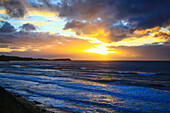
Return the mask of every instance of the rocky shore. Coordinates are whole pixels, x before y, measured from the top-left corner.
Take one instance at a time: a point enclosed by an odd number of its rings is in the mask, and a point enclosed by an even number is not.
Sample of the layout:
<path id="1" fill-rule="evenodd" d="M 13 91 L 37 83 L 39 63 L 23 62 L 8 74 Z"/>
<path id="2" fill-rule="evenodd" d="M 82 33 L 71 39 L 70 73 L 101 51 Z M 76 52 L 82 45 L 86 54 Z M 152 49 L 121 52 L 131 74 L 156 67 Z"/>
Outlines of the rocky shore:
<path id="1" fill-rule="evenodd" d="M 40 103 L 36 102 L 29 101 L 24 98 L 21 96 L 17 94 L 12 93 L 5 90 L 4 88 L 0 87 L 0 113 L 67 113 L 69 112 L 59 109 L 51 108 L 44 105 Z"/>

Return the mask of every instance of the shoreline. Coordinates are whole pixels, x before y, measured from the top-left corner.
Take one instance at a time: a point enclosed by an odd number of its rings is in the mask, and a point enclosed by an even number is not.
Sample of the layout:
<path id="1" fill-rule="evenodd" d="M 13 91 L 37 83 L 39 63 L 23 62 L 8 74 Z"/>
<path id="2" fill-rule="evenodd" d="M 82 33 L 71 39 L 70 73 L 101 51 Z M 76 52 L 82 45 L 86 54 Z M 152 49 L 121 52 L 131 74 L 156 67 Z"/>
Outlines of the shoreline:
<path id="1" fill-rule="evenodd" d="M 22 96 L 18 94 L 13 93 L 8 91 L 4 88 L 0 86 L 0 113 L 70 113 L 69 111 L 61 110 L 63 109 L 49 107 L 42 104 L 36 101 L 30 101 L 25 98 Z"/>

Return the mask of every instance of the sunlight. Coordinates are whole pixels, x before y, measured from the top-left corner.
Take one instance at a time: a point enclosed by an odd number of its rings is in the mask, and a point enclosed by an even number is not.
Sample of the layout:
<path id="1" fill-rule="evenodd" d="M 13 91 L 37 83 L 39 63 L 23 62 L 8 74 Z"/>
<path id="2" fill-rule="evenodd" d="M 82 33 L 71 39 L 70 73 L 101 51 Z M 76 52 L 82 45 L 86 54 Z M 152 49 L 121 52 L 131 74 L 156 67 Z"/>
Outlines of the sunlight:
<path id="1" fill-rule="evenodd" d="M 140 46 L 149 44 L 158 43 L 158 42 L 161 43 L 162 41 L 162 43 L 167 41 L 167 39 L 161 38 L 157 37 L 159 38 L 154 38 L 156 37 L 152 36 L 156 34 L 151 35 L 153 34 L 148 35 L 150 36 L 144 36 L 140 38 L 135 38 L 131 37 L 133 38 L 124 39 L 120 41 L 116 42 L 112 42 L 111 45 L 118 46 Z"/>
<path id="2" fill-rule="evenodd" d="M 103 43 L 99 45 L 95 45 L 95 48 L 90 48 L 92 49 L 85 50 L 85 52 L 96 53 L 103 55 L 106 55 L 110 53 L 115 53 L 115 52 L 110 50 L 105 46 L 109 46 L 108 45 L 107 43 Z"/>

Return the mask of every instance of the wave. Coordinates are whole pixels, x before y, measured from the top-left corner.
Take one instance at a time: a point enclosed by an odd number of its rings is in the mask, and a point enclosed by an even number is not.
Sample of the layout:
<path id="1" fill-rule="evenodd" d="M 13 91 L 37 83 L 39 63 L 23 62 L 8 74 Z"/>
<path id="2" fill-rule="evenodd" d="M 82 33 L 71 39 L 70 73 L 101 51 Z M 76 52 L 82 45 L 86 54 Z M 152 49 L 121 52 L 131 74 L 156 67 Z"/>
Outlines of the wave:
<path id="1" fill-rule="evenodd" d="M 141 72 L 137 72 L 138 75 L 159 75 L 157 73 L 153 73 Z"/>
<path id="2" fill-rule="evenodd" d="M 122 74 L 131 74 L 144 75 L 170 75 L 170 74 L 163 73 L 159 73 L 147 72 L 133 71 L 109 71 L 101 70 L 103 71 L 99 70 L 95 70 L 94 72 L 105 73 L 109 73 Z M 92 71 L 91 69 L 90 71 Z M 87 70 L 87 72 L 88 72 L 88 71 Z"/>
<path id="3" fill-rule="evenodd" d="M 51 72 L 60 71 L 56 69 L 51 69 L 37 68 L 30 68 L 25 66 L 19 65 L 10 65 L 15 68 L 22 69 L 30 71 L 44 72 Z M 40 65 L 40 67 L 52 67 L 49 65 Z"/>
<path id="4" fill-rule="evenodd" d="M 33 96 L 38 98 L 40 97 L 44 97 L 62 101 L 66 102 L 62 104 L 64 105 L 59 105 L 49 104 L 53 107 L 63 108 L 74 111 L 79 111 L 80 112 L 84 110 L 83 108 L 89 108 L 93 106 L 96 106 L 92 109 L 94 110 L 97 106 L 101 109 L 97 109 L 101 112 L 106 112 L 101 108 L 112 108 L 118 111 L 145 113 L 148 109 L 149 111 L 150 107 L 146 109 L 146 107 L 143 111 L 142 106 L 147 107 L 147 103 L 151 104 L 155 105 L 154 104 L 158 106 L 158 111 L 163 111 L 167 112 L 169 110 L 167 109 L 159 108 L 160 104 L 163 104 L 167 106 L 170 100 L 169 95 L 169 93 L 165 93 L 160 91 L 148 88 L 133 86 L 104 86 L 92 85 L 95 83 L 91 82 L 78 82 L 68 79 L 61 78 L 55 77 L 49 76 L 51 77 L 45 76 L 30 76 L 22 75 L 6 74 L 0 73 L 1 80 L 3 81 L 2 77 L 10 80 L 6 82 L 10 82 L 11 86 L 17 89 L 17 84 L 19 88 L 20 89 L 22 86 L 22 90 L 9 90 L 10 91 L 17 93 L 21 95 L 29 96 Z M 67 106 L 65 108 L 65 103 L 80 105 L 81 106 L 76 108 Z M 137 109 L 138 105 L 132 105 L 134 106 L 130 105 L 137 102 L 140 101 L 142 102 L 141 106 L 139 103 L 140 109 Z M 28 87 L 21 84 L 31 84 L 29 81 L 37 83 L 32 85 L 32 87 Z M 108 98 L 102 98 L 102 94 L 103 95 Z M 121 104 L 121 102 L 126 103 L 125 105 Z M 44 105 L 48 102 L 44 101 Z M 24 82 L 20 83 L 21 79 Z M 113 101 L 108 101 L 107 99 L 109 99 Z M 116 103 L 115 100 L 114 101 L 111 99 L 116 99 Z M 90 95 L 90 97 L 87 96 Z M 58 78 L 56 79 L 53 78 Z M 19 81 L 17 82 L 14 81 Z M 97 99 L 95 100 L 92 99 Z"/>
<path id="5" fill-rule="evenodd" d="M 60 79 L 53 80 L 49 78 L 50 79 L 40 77 L 30 76 L 13 75 L 6 75 L 0 74 L 0 77 L 5 78 L 7 78 L 17 80 L 23 80 L 27 81 L 36 82 L 40 84 L 54 84 L 61 87 L 66 88 L 68 88 L 83 91 L 81 90 L 85 91 L 96 92 L 102 93 L 100 94 L 105 94 L 114 95 L 114 96 L 130 98 L 135 99 L 144 100 L 157 102 L 164 101 L 162 100 L 158 100 L 158 99 L 156 100 L 151 98 L 147 98 L 148 94 L 147 96 L 143 95 L 141 99 L 141 95 L 133 95 L 133 97 L 131 93 L 130 95 L 128 94 L 130 92 L 126 92 L 128 93 L 126 95 L 125 92 L 126 91 L 129 91 L 134 92 L 131 89 L 134 88 L 136 89 L 134 90 L 139 90 L 141 89 L 148 90 L 147 88 L 134 86 L 109 86 L 108 85 L 107 89 L 104 87 L 100 86 L 96 86 L 90 85 L 91 83 L 87 84 L 89 83 L 84 84 L 80 83 L 73 83 L 67 79 L 63 78 L 63 80 L 60 76 Z M 120 91 L 120 89 L 121 91 L 122 89 L 121 93 L 120 93 L 116 91 Z M 116 89 L 110 90 L 113 88 L 118 88 Z M 127 87 L 131 88 L 129 89 L 127 89 Z M 125 88 L 125 90 L 124 91 L 123 89 Z M 124 92 L 123 94 L 122 92 Z"/>
<path id="6" fill-rule="evenodd" d="M 10 65 L 15 68 L 27 70 L 41 72 L 46 72 L 44 71 L 49 72 L 62 71 L 66 70 L 64 71 L 68 71 L 72 70 L 71 71 L 75 69 L 77 69 L 82 72 L 93 72 L 102 73 L 106 73 L 121 74 L 129 74 L 144 75 L 170 75 L 170 73 L 158 73 L 150 72 L 134 71 L 118 71 L 106 70 L 102 69 L 104 70 L 89 69 L 85 67 L 76 68 L 74 67 L 68 67 L 70 68 L 66 67 L 61 67 L 63 68 L 59 67 L 55 67 L 51 65 L 37 65 L 37 68 L 30 68 L 25 66 L 19 65 Z"/>
<path id="7" fill-rule="evenodd" d="M 47 97 L 53 98 L 59 100 L 63 100 L 67 102 L 73 102 L 77 104 L 82 104 L 82 103 L 87 105 L 91 104 L 89 105 L 101 106 L 107 108 L 113 108 L 117 110 L 120 110 L 128 112 L 133 112 L 142 113 L 146 113 L 146 112 L 134 109 L 132 109 L 124 107 L 120 107 L 116 105 L 112 104 L 114 105 L 110 104 L 101 102 L 97 102 L 85 100 L 78 99 L 69 97 L 67 97 L 60 95 L 61 96 L 50 94 L 45 93 L 35 92 L 30 90 L 26 90 L 30 93 L 31 93 L 42 96 Z"/>
<path id="8" fill-rule="evenodd" d="M 131 74 L 144 75 L 157 75 L 161 73 L 157 73 L 145 72 L 140 72 L 128 71 L 119 71 L 114 73 L 125 74 Z"/>
<path id="9" fill-rule="evenodd" d="M 41 67 L 54 67 L 51 65 L 38 65 Z"/>

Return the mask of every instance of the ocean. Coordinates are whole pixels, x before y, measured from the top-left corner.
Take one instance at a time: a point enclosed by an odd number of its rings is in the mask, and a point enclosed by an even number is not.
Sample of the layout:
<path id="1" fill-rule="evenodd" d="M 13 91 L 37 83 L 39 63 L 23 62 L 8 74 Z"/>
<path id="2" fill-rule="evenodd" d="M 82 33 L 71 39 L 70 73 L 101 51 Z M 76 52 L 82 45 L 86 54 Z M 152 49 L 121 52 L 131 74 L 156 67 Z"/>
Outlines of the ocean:
<path id="1" fill-rule="evenodd" d="M 31 101 L 36 101 L 50 107 L 62 109 L 68 111 L 79 113 L 91 113 L 95 112 L 100 113 L 154 113 L 166 113 L 170 112 L 170 62 L 162 61 L 96 61 L 12 61 L 8 62 L 0 62 L 0 86 L 11 92 L 16 93 Z"/>

